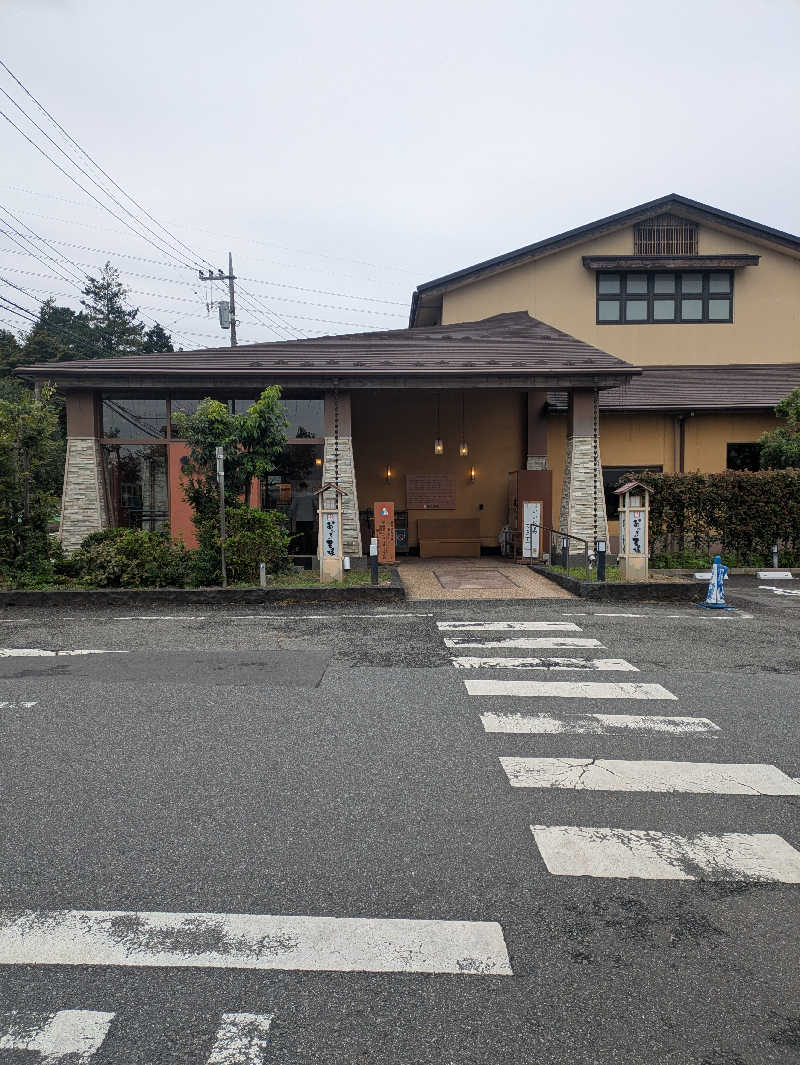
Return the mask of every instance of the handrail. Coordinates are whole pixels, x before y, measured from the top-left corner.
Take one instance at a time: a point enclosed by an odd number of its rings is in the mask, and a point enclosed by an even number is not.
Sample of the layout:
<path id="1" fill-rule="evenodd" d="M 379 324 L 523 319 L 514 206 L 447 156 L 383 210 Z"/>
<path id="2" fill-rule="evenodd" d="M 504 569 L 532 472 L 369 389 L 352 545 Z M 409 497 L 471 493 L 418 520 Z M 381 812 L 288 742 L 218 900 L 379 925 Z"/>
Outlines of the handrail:
<path id="1" fill-rule="evenodd" d="M 553 543 L 554 538 L 560 538 L 561 542 L 560 546 L 561 564 L 569 576 L 570 555 L 568 541 L 575 541 L 583 545 L 585 579 L 590 579 L 589 558 L 589 542 L 584 538 L 545 526 L 539 523 L 531 521 L 527 523 L 530 533 L 530 541 L 533 542 L 533 528 L 538 528 L 543 531 L 550 534 L 550 548 L 549 553 L 551 560 L 554 558 Z"/>

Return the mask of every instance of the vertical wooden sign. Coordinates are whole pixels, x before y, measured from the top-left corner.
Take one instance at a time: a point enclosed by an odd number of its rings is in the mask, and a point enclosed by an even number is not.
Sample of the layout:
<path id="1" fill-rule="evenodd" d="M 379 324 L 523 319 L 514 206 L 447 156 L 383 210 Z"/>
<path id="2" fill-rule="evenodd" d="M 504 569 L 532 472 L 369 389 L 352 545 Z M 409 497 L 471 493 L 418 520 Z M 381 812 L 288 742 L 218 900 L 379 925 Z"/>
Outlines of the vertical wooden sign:
<path id="1" fill-rule="evenodd" d="M 378 543 L 378 561 L 382 563 L 395 563 L 395 515 L 393 502 L 377 502 L 373 504 L 374 512 L 374 519 L 375 533 Z"/>

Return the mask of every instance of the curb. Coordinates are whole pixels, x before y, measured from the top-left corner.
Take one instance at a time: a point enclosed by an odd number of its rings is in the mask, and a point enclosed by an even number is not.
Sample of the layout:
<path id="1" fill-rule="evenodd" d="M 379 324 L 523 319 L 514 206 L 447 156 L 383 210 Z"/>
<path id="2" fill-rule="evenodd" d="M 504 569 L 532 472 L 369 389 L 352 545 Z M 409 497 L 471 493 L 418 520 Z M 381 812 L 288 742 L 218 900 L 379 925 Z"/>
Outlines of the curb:
<path id="1" fill-rule="evenodd" d="M 186 606 L 215 606 L 222 607 L 241 604 L 260 605 L 332 603 L 336 604 L 361 603 L 385 604 L 406 601 L 405 591 L 396 568 L 391 569 L 391 583 L 387 586 L 326 587 L 210 588 L 189 589 L 171 588 L 139 589 L 63 589 L 51 590 L 23 589 L 11 591 L 0 591 L 0 609 L 13 608 L 81 608 L 101 610 L 108 607 L 135 607 L 157 605 Z"/>
<path id="2" fill-rule="evenodd" d="M 670 601 L 689 602 L 699 602 L 700 581 L 666 582 L 645 581 L 641 582 L 600 582 L 583 580 L 558 573 L 546 567 L 537 566 L 535 572 L 540 574 L 579 597 L 592 600 L 612 602 Z"/>

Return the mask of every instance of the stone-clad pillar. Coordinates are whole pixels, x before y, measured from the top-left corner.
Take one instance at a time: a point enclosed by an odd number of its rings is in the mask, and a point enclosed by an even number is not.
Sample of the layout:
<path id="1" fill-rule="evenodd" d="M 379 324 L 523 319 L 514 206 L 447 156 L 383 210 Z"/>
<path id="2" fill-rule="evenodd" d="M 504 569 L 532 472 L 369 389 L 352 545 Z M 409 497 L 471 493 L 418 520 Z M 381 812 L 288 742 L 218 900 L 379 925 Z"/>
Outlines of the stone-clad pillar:
<path id="1" fill-rule="evenodd" d="M 350 392 L 327 392 L 324 399 L 325 438 L 322 483 L 337 483 L 338 469 L 338 486 L 347 492 L 342 499 L 342 537 L 344 554 L 355 558 L 362 554 L 358 499 L 353 455 Z M 336 426 L 338 413 L 338 433 Z"/>
<path id="2" fill-rule="evenodd" d="M 570 392 L 566 452 L 559 529 L 587 540 L 592 550 L 595 531 L 594 502 L 597 501 L 596 531 L 598 540 L 609 540 L 603 488 L 602 471 L 598 447 L 595 475 L 594 418 L 594 392 L 588 389 L 575 389 Z"/>
<path id="3" fill-rule="evenodd" d="M 89 533 L 108 528 L 110 521 L 102 455 L 99 441 L 94 393 L 69 393 L 66 398 L 67 428 L 67 441 L 59 536 L 67 551 L 75 550 Z"/>

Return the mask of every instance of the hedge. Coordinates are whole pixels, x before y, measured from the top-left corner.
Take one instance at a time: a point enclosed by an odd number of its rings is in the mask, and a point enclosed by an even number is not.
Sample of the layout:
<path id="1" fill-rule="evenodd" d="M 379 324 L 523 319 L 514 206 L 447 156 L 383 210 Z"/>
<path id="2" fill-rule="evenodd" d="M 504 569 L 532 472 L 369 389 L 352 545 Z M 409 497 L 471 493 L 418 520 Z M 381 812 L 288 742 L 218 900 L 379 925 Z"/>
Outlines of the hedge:
<path id="1" fill-rule="evenodd" d="M 800 565 L 800 469 L 759 471 L 729 471 L 713 474 L 688 473 L 672 474 L 647 472 L 630 474 L 620 480 L 620 484 L 633 477 L 651 488 L 650 509 L 650 551 L 654 564 L 666 565 L 706 561 L 718 549 L 728 565 L 757 566 L 772 563 L 772 544 L 778 544 L 781 565 Z"/>

